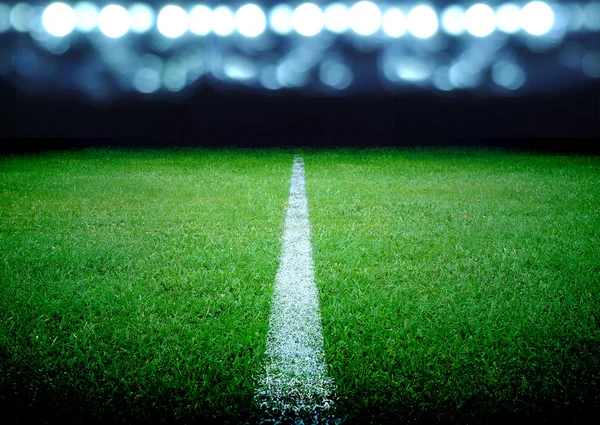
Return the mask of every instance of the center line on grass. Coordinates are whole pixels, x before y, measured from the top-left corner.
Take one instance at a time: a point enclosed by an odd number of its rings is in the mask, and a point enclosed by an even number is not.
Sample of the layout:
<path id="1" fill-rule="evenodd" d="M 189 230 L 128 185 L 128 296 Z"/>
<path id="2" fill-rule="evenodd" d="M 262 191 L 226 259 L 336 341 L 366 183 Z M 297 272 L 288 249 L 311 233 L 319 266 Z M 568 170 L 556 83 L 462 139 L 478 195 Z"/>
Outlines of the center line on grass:
<path id="1" fill-rule="evenodd" d="M 266 360 L 264 373 L 259 383 L 255 398 L 266 416 L 261 423 L 338 423 L 332 416 L 334 382 L 327 376 L 317 287 L 314 280 L 314 274 L 307 201 L 305 190 L 304 163 L 303 158 L 295 157 L 293 163 L 290 193 L 285 224 L 280 265 L 277 273 L 266 345 Z"/>

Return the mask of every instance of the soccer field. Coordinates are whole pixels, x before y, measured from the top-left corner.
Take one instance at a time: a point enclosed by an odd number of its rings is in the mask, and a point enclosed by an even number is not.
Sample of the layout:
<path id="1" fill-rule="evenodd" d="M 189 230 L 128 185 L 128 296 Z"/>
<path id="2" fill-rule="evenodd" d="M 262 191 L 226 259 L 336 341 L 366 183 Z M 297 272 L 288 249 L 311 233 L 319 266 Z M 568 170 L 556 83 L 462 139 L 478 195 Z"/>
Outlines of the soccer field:
<path id="1" fill-rule="evenodd" d="M 304 159 L 314 274 L 319 297 L 326 367 L 334 386 L 334 416 L 349 424 L 488 423 L 526 416 L 532 423 L 597 415 L 600 408 L 600 158 L 482 149 L 393 149 L 301 151 L 271 150 L 93 150 L 0 156 L 0 417 L 57 421 L 92 420 L 106 422 L 256 423 L 264 415 L 255 397 L 265 365 L 270 313 L 281 251 L 294 155 Z"/>

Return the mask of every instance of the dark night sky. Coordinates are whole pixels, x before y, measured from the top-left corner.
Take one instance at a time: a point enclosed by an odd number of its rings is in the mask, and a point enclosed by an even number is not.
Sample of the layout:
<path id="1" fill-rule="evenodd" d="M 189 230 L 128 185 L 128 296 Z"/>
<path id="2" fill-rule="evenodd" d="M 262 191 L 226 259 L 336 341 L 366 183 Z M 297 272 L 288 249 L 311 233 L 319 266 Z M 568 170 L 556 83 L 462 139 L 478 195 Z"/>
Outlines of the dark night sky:
<path id="1" fill-rule="evenodd" d="M 463 141 L 471 143 L 503 143 L 500 139 L 519 140 L 559 138 L 561 143 L 575 146 L 566 139 L 570 137 L 588 138 L 600 136 L 600 90 L 598 85 L 583 87 L 577 90 L 540 96 L 503 98 L 479 98 L 467 93 L 451 96 L 413 95 L 388 95 L 341 97 L 310 97 L 294 93 L 272 95 L 259 92 L 230 91 L 224 94 L 206 86 L 184 101 L 123 99 L 108 106 L 95 106 L 80 99 L 68 97 L 43 97 L 24 94 L 2 81 L 0 134 L 5 137 L 54 139 L 55 143 L 82 144 L 137 144 L 246 145 L 344 144 L 374 145 L 389 144 L 406 145 L 431 143 L 442 144 Z M 591 140 L 579 140 L 580 145 L 592 146 L 599 144 Z"/>

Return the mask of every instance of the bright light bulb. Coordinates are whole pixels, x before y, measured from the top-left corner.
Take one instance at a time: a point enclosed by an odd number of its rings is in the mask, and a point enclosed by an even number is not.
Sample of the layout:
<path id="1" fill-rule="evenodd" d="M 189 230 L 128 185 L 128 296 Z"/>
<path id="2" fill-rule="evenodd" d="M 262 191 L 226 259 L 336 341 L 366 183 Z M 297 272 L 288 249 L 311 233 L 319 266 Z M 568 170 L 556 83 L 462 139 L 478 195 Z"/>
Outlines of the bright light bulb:
<path id="1" fill-rule="evenodd" d="M 62 37 L 71 33 L 74 29 L 77 22 L 77 16 L 74 10 L 69 6 L 63 3 L 57 2 L 49 5 L 44 11 L 42 15 L 42 23 L 47 32 L 56 37 Z"/>
<path id="2" fill-rule="evenodd" d="M 293 25 L 292 16 L 294 11 L 291 7 L 287 5 L 282 4 L 274 7 L 269 14 L 269 25 L 272 30 L 277 34 L 284 35 L 288 34 L 293 31 Z"/>
<path id="3" fill-rule="evenodd" d="M 466 12 L 464 17 L 466 30 L 475 37 L 485 37 L 491 34 L 494 30 L 496 26 L 496 15 L 490 6 L 481 3 L 471 6 Z"/>
<path id="4" fill-rule="evenodd" d="M 409 32 L 416 37 L 424 39 L 429 38 L 437 32 L 438 26 L 438 21 L 436 13 L 431 7 L 424 5 L 419 5 L 411 10 L 408 14 L 407 19 L 407 24 Z"/>
<path id="5" fill-rule="evenodd" d="M 524 30 L 530 34 L 538 36 L 545 34 L 554 26 L 554 13 L 550 7 L 546 3 L 539 1 L 533 1 L 524 6 L 521 12 L 521 23 Z"/>
<path id="6" fill-rule="evenodd" d="M 325 8 L 324 12 L 325 20 L 325 27 L 330 31 L 336 33 L 342 33 L 346 31 L 349 27 L 349 9 L 344 5 L 340 3 L 333 3 Z"/>
<path id="7" fill-rule="evenodd" d="M 518 32 L 521 28 L 521 11 L 519 7 L 512 3 L 508 3 L 499 7 L 496 14 L 496 19 L 497 27 L 502 31 L 506 33 L 514 33 Z"/>
<path id="8" fill-rule="evenodd" d="M 213 10 L 213 30 L 217 35 L 222 36 L 227 36 L 233 33 L 235 29 L 235 25 L 234 16 L 232 12 L 228 7 L 224 6 L 220 6 Z"/>
<path id="9" fill-rule="evenodd" d="M 189 26 L 188 20 L 189 20 L 188 14 L 179 6 L 171 5 L 166 5 L 159 13 L 157 19 L 157 27 L 161 34 L 169 38 L 176 38 L 181 36 L 188 30 Z"/>
<path id="10" fill-rule="evenodd" d="M 193 8 L 190 13 L 189 18 L 189 28 L 191 32 L 197 35 L 206 35 L 210 33 L 212 29 L 212 17 L 213 13 L 211 9 L 204 5 L 198 5 Z"/>
<path id="11" fill-rule="evenodd" d="M 324 15 L 320 8 L 314 4 L 310 3 L 304 3 L 296 8 L 292 16 L 293 28 L 301 35 L 309 37 L 318 34 L 323 29 L 325 21 L 324 19 Z"/>
<path id="12" fill-rule="evenodd" d="M 449 34 L 454 36 L 462 34 L 465 30 L 464 15 L 466 14 L 462 6 L 453 5 L 444 10 L 442 14 L 441 21 L 441 25 L 445 32 Z"/>
<path id="13" fill-rule="evenodd" d="M 76 16 L 76 27 L 79 31 L 84 32 L 89 32 L 93 30 L 97 27 L 98 15 L 99 11 L 97 7 L 93 3 L 87 2 L 80 2 L 75 5 L 74 9 Z"/>
<path id="14" fill-rule="evenodd" d="M 407 25 L 406 18 L 400 10 L 396 8 L 390 8 L 384 13 L 383 18 L 382 26 L 383 30 L 388 36 L 393 37 L 399 37 L 405 34 L 407 30 Z"/>
<path id="15" fill-rule="evenodd" d="M 144 4 L 139 3 L 135 3 L 129 8 L 129 12 L 131 19 L 131 30 L 138 33 L 143 33 L 148 31 L 153 26 L 154 20 L 154 13 L 152 9 L 148 6 Z"/>
<path id="16" fill-rule="evenodd" d="M 130 28 L 131 23 L 130 16 L 125 8 L 119 5 L 111 4 L 102 9 L 98 17 L 98 25 L 101 32 L 108 37 L 113 38 L 118 38 L 126 34 Z"/>
<path id="17" fill-rule="evenodd" d="M 376 5 L 368 1 L 361 1 L 350 7 L 350 26 L 354 32 L 360 35 L 366 36 L 374 34 L 381 26 L 381 11 Z"/>
<path id="18" fill-rule="evenodd" d="M 263 33 L 266 28 L 266 18 L 261 8 L 254 4 L 248 4 L 241 7 L 235 14 L 235 24 L 238 32 L 247 37 L 255 37 Z"/>

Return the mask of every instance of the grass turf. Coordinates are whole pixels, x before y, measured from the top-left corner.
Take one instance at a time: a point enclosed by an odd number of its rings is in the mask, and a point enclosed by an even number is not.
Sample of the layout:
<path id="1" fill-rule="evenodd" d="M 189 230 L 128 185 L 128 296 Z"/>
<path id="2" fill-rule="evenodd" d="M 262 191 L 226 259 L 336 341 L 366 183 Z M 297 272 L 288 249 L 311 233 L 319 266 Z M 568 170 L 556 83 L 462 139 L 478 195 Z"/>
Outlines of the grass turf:
<path id="1" fill-rule="evenodd" d="M 570 157 L 487 150 L 418 150 L 317 151 L 305 155 L 317 282 L 320 292 L 327 362 L 338 387 L 340 413 L 348 417 L 348 423 L 473 423 L 500 422 L 519 417 L 534 422 L 566 422 L 598 415 L 600 408 L 600 171 L 600 158 Z"/>
<path id="2" fill-rule="evenodd" d="M 600 387 L 600 259 L 600 159 L 485 150 L 408 150 L 341 150 L 304 153 L 317 282 L 320 292 L 327 362 L 339 393 L 338 411 L 349 423 L 494 422 L 521 415 L 537 422 L 598 414 Z M 134 151 L 88 150 L 89 151 L 0 157 L 0 415 L 25 418 L 155 422 L 164 420 L 242 422 L 257 415 L 252 403 L 255 376 L 260 373 L 290 177 L 292 153 L 276 151 Z"/>
<path id="3" fill-rule="evenodd" d="M 182 421 L 243 421 L 253 414 L 254 375 L 260 373 L 289 186 L 290 155 L 275 151 L 89 151 L 0 157 L 0 416 L 14 420 L 83 420 L 139 422 Z"/>

